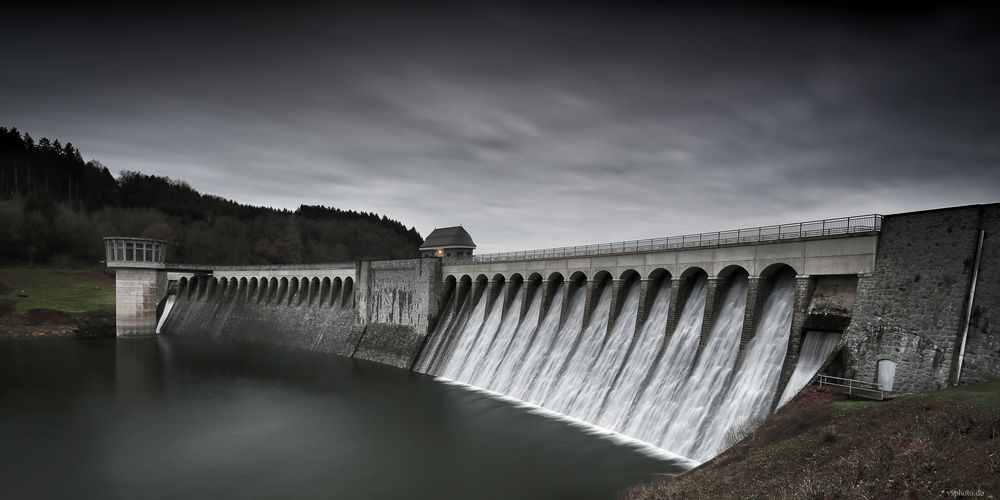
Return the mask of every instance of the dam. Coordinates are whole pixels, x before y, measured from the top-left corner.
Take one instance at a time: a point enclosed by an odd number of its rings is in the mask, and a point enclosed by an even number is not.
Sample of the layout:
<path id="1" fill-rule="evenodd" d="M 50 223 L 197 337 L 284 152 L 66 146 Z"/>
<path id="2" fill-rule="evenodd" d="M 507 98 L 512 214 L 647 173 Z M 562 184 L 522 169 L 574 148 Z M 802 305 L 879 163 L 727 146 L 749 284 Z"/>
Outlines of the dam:
<path id="1" fill-rule="evenodd" d="M 125 238 L 108 238 L 108 264 L 119 277 L 119 336 L 161 334 L 246 340 L 339 354 L 433 375 L 440 380 L 502 395 L 534 408 L 697 461 L 708 460 L 726 448 L 728 434 L 767 416 L 820 373 L 869 383 L 893 394 L 996 379 L 1000 370 L 1000 338 L 991 331 L 991 315 L 1000 296 L 1000 253 L 995 235 L 1000 228 L 1000 203 L 887 215 L 870 215 L 628 242 L 476 255 L 467 232 L 449 228 L 448 238 L 428 238 L 420 259 L 332 264 L 267 266 L 203 266 L 165 263 L 162 252 L 129 254 L 127 248 L 158 244 Z"/>

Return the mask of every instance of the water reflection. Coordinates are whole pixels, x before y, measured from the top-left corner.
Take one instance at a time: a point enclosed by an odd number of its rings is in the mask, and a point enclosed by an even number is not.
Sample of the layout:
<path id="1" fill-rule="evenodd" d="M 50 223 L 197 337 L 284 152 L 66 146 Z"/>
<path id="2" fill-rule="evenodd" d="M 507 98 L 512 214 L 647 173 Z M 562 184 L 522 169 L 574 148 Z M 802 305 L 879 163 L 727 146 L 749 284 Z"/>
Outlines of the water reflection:
<path id="1" fill-rule="evenodd" d="M 161 337 L 120 341 L 109 339 L 0 343 L 0 480 L 10 498 L 44 497 L 141 498 L 608 498 L 621 488 L 674 468 L 666 463 L 489 398 L 436 382 L 422 375 L 326 354 L 285 350 L 256 345 Z"/>

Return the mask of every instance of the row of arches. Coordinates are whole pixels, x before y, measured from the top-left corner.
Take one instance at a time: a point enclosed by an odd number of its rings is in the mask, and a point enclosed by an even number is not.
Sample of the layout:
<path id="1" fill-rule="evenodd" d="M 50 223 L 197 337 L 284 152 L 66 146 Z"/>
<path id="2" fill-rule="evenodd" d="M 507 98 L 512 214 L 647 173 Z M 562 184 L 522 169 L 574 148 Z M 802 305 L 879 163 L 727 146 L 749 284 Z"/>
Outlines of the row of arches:
<path id="1" fill-rule="evenodd" d="M 246 304 L 269 305 L 332 307 L 354 307 L 354 284 L 352 278 L 328 277 L 284 277 L 218 278 L 207 275 L 198 275 L 191 278 L 181 277 L 177 283 L 177 296 L 192 300 L 241 301 Z"/>
<path id="2" fill-rule="evenodd" d="M 542 311 L 548 310 L 555 290 L 564 285 L 566 290 L 565 298 L 581 287 L 587 288 L 587 304 L 588 312 L 596 306 L 596 300 L 607 286 L 612 286 L 613 294 L 611 320 L 617 317 L 627 297 L 625 291 L 636 285 L 641 285 L 643 300 L 642 315 L 646 312 L 667 280 L 673 283 L 666 287 L 676 294 L 675 306 L 679 312 L 697 281 L 715 281 L 716 295 L 721 297 L 730 284 L 737 281 L 746 282 L 751 276 L 747 269 L 738 265 L 731 265 L 722 269 L 713 276 L 701 267 L 693 266 L 686 269 L 679 275 L 675 276 L 666 268 L 656 268 L 644 274 L 635 269 L 622 270 L 617 276 L 606 270 L 600 270 L 589 276 L 581 271 L 573 272 L 567 277 L 561 272 L 553 272 L 544 276 L 540 273 L 529 273 L 526 277 L 519 273 L 477 274 L 447 275 L 444 280 L 445 285 L 442 291 L 446 306 L 456 311 L 467 299 L 473 304 L 486 294 L 487 307 L 500 297 L 505 296 L 507 301 L 523 286 L 528 298 L 536 293 L 543 293 Z M 777 263 L 767 267 L 758 276 L 753 276 L 755 296 L 765 297 L 769 294 L 775 278 L 780 274 L 797 275 L 796 270 L 787 264 Z M 755 309 L 760 305 L 755 297 L 755 303 L 748 306 Z"/>
<path id="3" fill-rule="evenodd" d="M 627 269 L 619 273 L 617 277 L 607 270 L 598 270 L 589 276 L 583 271 L 576 271 L 566 276 L 563 272 L 555 271 L 546 275 L 536 272 L 528 273 L 526 278 L 522 273 L 515 272 L 486 274 L 488 273 L 470 274 L 451 273 L 445 276 L 446 290 L 451 290 L 460 285 L 470 285 L 474 282 L 482 284 L 489 283 L 522 283 L 539 284 L 543 282 L 556 283 L 566 283 L 577 285 L 589 282 L 596 282 L 598 290 L 606 284 L 617 281 L 627 286 L 638 279 L 658 283 L 665 279 L 677 279 L 685 283 L 699 276 L 711 276 L 703 267 L 691 266 L 686 269 L 676 277 L 667 268 L 655 268 L 643 274 L 635 269 Z M 729 265 L 711 277 L 724 282 L 738 273 L 748 277 L 752 276 L 747 269 L 739 265 Z M 757 277 L 766 279 L 774 276 L 780 272 L 789 272 L 797 274 L 793 267 L 784 263 L 774 263 L 763 270 Z"/>

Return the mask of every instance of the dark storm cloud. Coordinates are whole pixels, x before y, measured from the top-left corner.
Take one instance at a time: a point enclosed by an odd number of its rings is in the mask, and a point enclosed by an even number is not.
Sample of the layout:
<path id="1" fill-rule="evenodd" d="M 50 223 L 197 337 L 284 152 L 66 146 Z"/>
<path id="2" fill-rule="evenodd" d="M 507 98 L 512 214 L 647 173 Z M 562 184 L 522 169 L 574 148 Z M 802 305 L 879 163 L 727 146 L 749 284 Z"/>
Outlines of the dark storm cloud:
<path id="1" fill-rule="evenodd" d="M 135 169 L 188 180 L 195 188 L 246 202 L 288 207 L 310 202 L 384 213 L 426 233 L 436 225 L 466 224 L 484 251 L 665 235 L 878 211 L 883 213 L 996 200 L 1000 98 L 999 45 L 987 12 L 925 5 L 853 10 L 772 5 L 763 8 L 681 5 L 582 6 L 476 5 L 462 4 L 197 9 L 54 13 L 14 12 L 5 21 L 0 52 L 7 61 L 0 84 L 0 116 L 5 124 L 70 141 L 114 170 Z"/>

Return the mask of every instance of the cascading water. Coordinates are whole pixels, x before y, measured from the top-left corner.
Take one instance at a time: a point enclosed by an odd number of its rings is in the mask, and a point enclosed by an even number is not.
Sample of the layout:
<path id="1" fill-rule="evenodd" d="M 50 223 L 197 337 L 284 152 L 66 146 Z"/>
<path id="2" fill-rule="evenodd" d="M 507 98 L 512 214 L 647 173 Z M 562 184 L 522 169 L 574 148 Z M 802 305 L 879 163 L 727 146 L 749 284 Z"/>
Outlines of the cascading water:
<path id="1" fill-rule="evenodd" d="M 443 358 L 439 366 L 437 373 L 443 376 L 452 378 L 460 372 L 464 364 L 471 355 L 474 345 L 483 326 L 486 314 L 487 293 L 483 291 L 473 306 L 472 312 L 466 320 L 462 322 L 461 329 L 455 332 L 456 340 L 455 346 L 447 352 L 441 353 Z"/>
<path id="2" fill-rule="evenodd" d="M 523 360 L 519 362 L 516 358 L 512 358 L 515 363 L 507 380 L 499 380 L 497 386 L 501 392 L 523 400 L 530 401 L 528 394 L 534 381 L 541 378 L 535 375 L 543 372 L 542 368 L 548 359 L 557 339 L 558 326 L 562 311 L 563 301 L 566 294 L 566 287 L 564 283 L 559 283 L 554 293 L 546 315 L 538 327 L 537 332 L 526 352 Z M 537 298 L 542 299 L 540 292 Z"/>
<path id="3" fill-rule="evenodd" d="M 840 343 L 841 334 L 837 332 L 807 331 L 804 335 L 803 342 L 796 366 L 781 397 L 779 405 L 783 405 L 794 397 L 818 372 L 823 364 Z"/>
<path id="4" fill-rule="evenodd" d="M 587 384 L 595 383 L 586 376 L 597 359 L 603 345 L 607 330 L 610 315 L 612 294 L 610 282 L 605 284 L 590 319 L 590 323 L 579 338 L 576 347 L 570 355 L 561 369 L 561 374 L 551 392 L 542 399 L 542 405 L 568 415 L 575 416 L 573 412 L 577 397 Z"/>
<path id="5" fill-rule="evenodd" d="M 162 314 L 160 317 L 155 330 L 155 334 L 160 334 L 162 329 L 163 325 L 169 316 L 171 311 L 172 310 L 177 298 L 176 294 L 172 294 L 167 297 Z"/>
<path id="6" fill-rule="evenodd" d="M 633 341 L 639 303 L 640 289 L 640 281 L 635 279 L 629 287 L 619 315 L 610 331 L 598 357 L 585 378 L 588 381 L 576 390 L 576 399 L 568 414 L 589 422 L 596 421 L 601 408 L 599 402 L 604 400 L 611 388 Z"/>
<path id="7" fill-rule="evenodd" d="M 535 338 L 535 333 L 538 327 L 542 295 L 540 290 L 536 289 L 533 294 L 524 317 L 511 338 L 507 340 L 506 351 L 489 380 L 488 387 L 496 389 L 506 390 L 524 359 L 530 348 Z"/>
<path id="8" fill-rule="evenodd" d="M 532 378 L 529 387 L 524 389 L 524 400 L 541 405 L 545 395 L 549 393 L 557 382 L 560 375 L 560 369 L 571 352 L 581 329 L 582 329 L 587 291 L 585 286 L 577 286 L 570 295 L 567 316 L 563 325 L 553 339 L 554 345 L 537 370 L 535 374 L 526 374 Z M 558 325 L 558 317 L 555 324 Z"/>
<path id="9" fill-rule="evenodd" d="M 789 331 L 792 321 L 795 293 L 795 277 L 790 274 L 781 274 L 776 279 L 773 290 L 764 303 L 756 333 L 747 346 L 743 362 L 728 389 L 724 402 L 719 409 L 712 412 L 712 418 L 705 420 L 703 437 L 697 452 L 692 454 L 692 458 L 713 457 L 722 445 L 726 435 L 730 430 L 766 417 L 770 412 L 778 386 L 782 365 L 787 349 Z"/>
<path id="10" fill-rule="evenodd" d="M 520 326 L 520 312 L 524 297 L 526 286 L 522 283 L 516 291 L 510 305 L 502 316 L 497 333 L 492 341 L 486 345 L 488 355 L 484 355 L 481 362 L 474 368 L 474 372 L 466 375 L 471 384 L 482 387 L 489 387 L 496 370 L 503 360 L 509 346 Z"/>
<path id="11" fill-rule="evenodd" d="M 596 423 L 604 427 L 615 429 L 622 429 L 628 416 L 633 408 L 656 358 L 660 354 L 665 335 L 671 295 L 671 280 L 668 278 L 661 281 L 646 321 L 617 381 L 611 389 L 602 408 L 602 413 Z"/>
<path id="12" fill-rule="evenodd" d="M 672 332 L 667 331 L 673 281 L 667 276 L 650 292 L 655 294 L 640 332 L 635 333 L 640 314 L 643 282 L 637 279 L 622 289 L 621 311 L 611 324 L 613 282 L 605 282 L 592 298 L 590 320 L 584 328 L 589 289 L 584 282 L 554 283 L 552 289 L 508 282 L 505 286 L 521 286 L 513 293 L 493 289 L 494 303 L 487 305 L 489 293 L 483 289 L 477 298 L 467 297 L 455 312 L 447 311 L 423 353 L 417 369 L 525 402 L 644 441 L 671 452 L 703 460 L 717 453 L 726 433 L 744 415 L 767 414 L 774 397 L 787 342 L 794 299 L 794 276 L 779 277 L 771 294 L 766 298 L 754 338 L 747 345 L 743 365 L 737 365 L 746 306 L 748 280 L 745 273 L 733 274 L 716 304 L 715 320 L 703 349 L 699 349 L 708 289 L 707 277 L 702 273 L 689 281 L 691 287 Z M 510 296 L 510 306 L 503 307 L 504 296 Z"/>
<path id="13" fill-rule="evenodd" d="M 672 399 L 663 420 L 662 430 L 655 433 L 659 436 L 658 445 L 685 456 L 692 457 L 703 435 L 696 431 L 720 402 L 735 366 L 738 354 L 746 303 L 747 289 L 747 278 L 743 273 L 732 276 L 707 342 L 693 370 L 677 393 L 679 397 Z"/>

